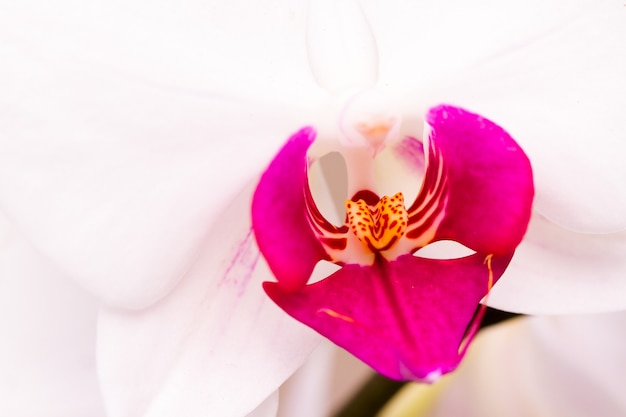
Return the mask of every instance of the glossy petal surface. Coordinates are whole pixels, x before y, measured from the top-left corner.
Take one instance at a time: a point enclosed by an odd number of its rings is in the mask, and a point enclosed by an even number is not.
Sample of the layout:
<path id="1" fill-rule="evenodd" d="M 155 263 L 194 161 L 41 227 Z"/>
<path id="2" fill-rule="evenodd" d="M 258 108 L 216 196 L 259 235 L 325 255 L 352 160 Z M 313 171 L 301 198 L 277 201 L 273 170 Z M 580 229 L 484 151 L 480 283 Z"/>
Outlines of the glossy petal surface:
<path id="1" fill-rule="evenodd" d="M 308 189 L 307 172 L 308 166 L 307 151 L 316 136 L 313 128 L 304 128 L 292 136 L 287 143 L 274 159 L 262 176 L 254 194 L 252 205 L 252 222 L 257 242 L 275 276 L 286 288 L 295 289 L 299 288 L 307 282 L 316 263 L 325 256 L 325 252 L 312 232 L 307 215 L 306 196 Z"/>
<path id="2" fill-rule="evenodd" d="M 436 234 L 435 240 L 448 239 L 457 241 L 480 253 L 501 255 L 513 252 L 525 233 L 530 218 L 533 195 L 533 179 L 529 160 L 514 140 L 500 127 L 483 117 L 453 106 L 438 106 L 428 112 L 426 120 L 430 127 L 428 141 L 429 151 L 425 178 L 426 186 L 436 174 L 432 172 L 443 168 L 443 191 L 445 195 L 445 214 Z"/>
<path id="3" fill-rule="evenodd" d="M 481 298 L 487 293 L 489 272 L 482 255 L 477 254 L 466 258 L 445 261 L 419 258 L 407 254 L 391 262 L 382 260 L 370 267 L 347 265 L 331 276 L 294 293 L 283 290 L 278 283 L 265 283 L 264 287 L 270 297 L 282 308 L 295 318 L 310 326 L 334 342 L 352 353 L 381 373 L 393 379 L 433 379 L 454 369 L 460 360 L 459 348 L 467 327 Z M 500 277 L 510 258 L 493 258 L 494 280 Z"/>
<path id="4" fill-rule="evenodd" d="M 108 307 L 102 310 L 99 319 L 98 362 L 102 388 L 110 417 L 170 417 L 176 415 L 191 417 L 219 416 L 239 417 L 251 412 L 298 368 L 321 339 L 313 331 L 292 320 L 270 301 L 261 289 L 261 282 L 272 275 L 260 258 L 249 224 L 241 219 L 247 219 L 252 190 L 250 186 L 222 215 L 203 244 L 196 262 L 173 292 L 148 309 L 136 311 Z"/>

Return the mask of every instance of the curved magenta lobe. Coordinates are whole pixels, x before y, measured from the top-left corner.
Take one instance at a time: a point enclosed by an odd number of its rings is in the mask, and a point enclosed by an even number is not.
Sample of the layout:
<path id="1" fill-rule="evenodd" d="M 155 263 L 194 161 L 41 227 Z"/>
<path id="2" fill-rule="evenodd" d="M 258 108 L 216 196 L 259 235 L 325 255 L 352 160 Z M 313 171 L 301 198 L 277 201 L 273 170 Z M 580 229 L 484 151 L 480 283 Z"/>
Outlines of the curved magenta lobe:
<path id="1" fill-rule="evenodd" d="M 441 190 L 444 194 L 445 213 L 433 240 L 454 240 L 480 253 L 504 255 L 513 252 L 525 234 L 530 217 L 534 192 L 532 169 L 527 156 L 509 134 L 496 124 L 480 116 L 453 106 L 442 105 L 431 109 L 426 118 L 431 128 L 427 143 L 428 155 L 424 186 L 416 201 L 427 198 L 424 191 L 433 188 L 431 183 L 436 179 L 438 170 L 443 169 Z"/>
<path id="2" fill-rule="evenodd" d="M 347 265 L 326 279 L 304 287 L 296 292 L 285 291 L 278 283 L 264 282 L 264 289 L 273 300 L 289 314 L 353 354 L 387 377 L 399 380 L 430 380 L 435 376 L 454 370 L 461 359 L 459 348 L 479 301 L 489 290 L 489 269 L 484 255 L 475 254 L 464 258 L 448 260 L 428 259 L 404 255 L 391 262 L 379 258 L 373 266 Z M 512 255 L 501 257 L 492 257 L 491 265 L 494 281 L 499 278 L 511 259 Z"/>
<path id="3" fill-rule="evenodd" d="M 308 167 L 307 152 L 315 137 L 315 131 L 307 126 L 293 135 L 276 156 L 262 176 L 253 196 L 252 207 L 252 225 L 257 243 L 271 270 L 283 287 L 289 290 L 295 290 L 305 285 L 318 261 L 326 258 L 326 254 L 312 230 L 307 216 L 306 195 L 308 188 L 307 171 Z"/>

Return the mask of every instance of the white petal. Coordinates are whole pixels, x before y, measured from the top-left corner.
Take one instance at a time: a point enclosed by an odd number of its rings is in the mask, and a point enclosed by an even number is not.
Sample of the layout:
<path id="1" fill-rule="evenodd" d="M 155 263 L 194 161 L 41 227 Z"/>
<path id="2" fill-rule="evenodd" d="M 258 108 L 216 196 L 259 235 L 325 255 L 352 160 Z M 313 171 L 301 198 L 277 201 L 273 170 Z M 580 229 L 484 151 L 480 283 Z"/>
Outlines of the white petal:
<path id="1" fill-rule="evenodd" d="M 623 370 L 626 365 L 626 360 L 623 354 L 626 344 L 623 328 L 626 323 L 626 312 L 610 314 L 562 317 L 536 317 L 516 320 L 484 331 L 476 339 L 467 356 L 457 371 L 437 384 L 421 391 L 419 400 L 415 397 L 412 406 L 413 410 L 420 409 L 420 416 L 498 416 L 523 417 L 533 415 L 584 417 L 592 415 L 611 417 L 623 416 L 626 411 L 626 403 L 622 390 L 626 380 Z M 396 412 L 395 417 L 417 415 L 414 410 L 413 414 Z M 381 417 L 392 415 L 383 413 Z"/>
<path id="2" fill-rule="evenodd" d="M 244 107 L 237 103 L 162 89 L 85 68 L 65 75 L 60 67 L 39 68 L 33 59 L 37 82 L 22 85 L 21 100 L 6 104 L 9 109 L 0 127 L 3 138 L 0 142 L 0 200 L 8 213 L 35 245 L 84 286 L 109 303 L 133 307 L 147 305 L 169 291 L 186 271 L 209 224 L 223 206 L 270 158 L 274 149 L 298 126 L 288 114 L 252 105 Z"/>
<path id="3" fill-rule="evenodd" d="M 96 320 L 98 301 L 59 273 L 57 269 L 30 247 L 0 212 L 0 327 L 2 331 L 0 350 L 0 415 L 16 417 L 104 417 L 105 413 L 97 382 L 95 360 Z"/>
<path id="4" fill-rule="evenodd" d="M 283 59 L 297 60 L 293 50 L 301 50 L 302 65 L 306 65 L 303 14 L 274 2 L 253 4 L 192 2 L 150 5 L 139 2 L 88 3 L 68 1 L 55 3 L 22 2 L 0 6 L 0 46 L 5 64 L 0 69 L 0 203 L 32 243 L 81 284 L 108 303 L 133 308 L 145 307 L 167 293 L 186 272 L 209 223 L 242 186 L 261 170 L 285 139 L 306 123 L 311 96 L 306 86 L 291 82 L 293 72 Z M 260 23 L 271 26 L 270 35 L 285 40 L 289 45 L 278 44 L 264 35 L 252 36 Z M 292 44 L 296 35 L 285 36 L 284 30 L 299 32 L 301 45 Z M 281 94 L 277 85 L 289 85 L 288 97 Z M 315 86 L 310 75 L 297 78 Z M 256 84 L 267 90 L 252 90 Z"/>
<path id="5" fill-rule="evenodd" d="M 91 64 L 136 79 L 198 92 L 239 93 L 248 97 L 255 93 L 274 100 L 281 96 L 296 99 L 315 86 L 307 62 L 305 37 L 306 1 L 264 0 L 259 1 L 233 0 L 228 2 L 189 0 L 167 0 L 157 3 L 141 0 L 98 0 L 87 3 L 74 0 L 61 0 L 52 4 L 43 0 L 28 0 L 15 3 L 6 3 L 0 6 L 0 26 L 4 31 L 3 43 L 19 44 L 47 59 L 39 64 L 46 66 L 48 60 Z M 12 63 L 1 70 L 11 73 L 20 66 L 20 62 Z"/>
<path id="6" fill-rule="evenodd" d="M 312 72 L 319 85 L 332 92 L 338 92 L 351 88 L 363 89 L 371 87 L 376 81 L 378 73 L 378 58 L 375 40 L 368 22 L 361 9 L 358 1 L 354 0 L 333 1 L 325 0 L 318 0 L 309 2 L 309 10 L 307 22 L 307 48 L 309 61 Z"/>
<path id="7" fill-rule="evenodd" d="M 612 311 L 626 309 L 626 243 L 626 232 L 602 235 L 580 234 L 562 229 L 538 215 L 531 219 L 529 230 L 522 243 L 518 248 L 509 267 L 493 289 L 489 297 L 489 304 L 497 308 L 518 312 L 533 314 L 561 314 Z"/>
<path id="8" fill-rule="evenodd" d="M 374 371 L 369 367 L 346 351 L 333 344 L 325 339 L 320 345 L 309 357 L 305 363 L 280 389 L 280 404 L 278 417 L 315 417 L 336 415 L 364 384 L 374 375 Z"/>
<path id="9" fill-rule="evenodd" d="M 278 411 L 279 397 L 278 390 L 272 394 L 262 403 L 254 410 L 245 417 L 276 417 Z"/>
<path id="10" fill-rule="evenodd" d="M 182 98 L 167 92 L 127 85 L 121 88 L 105 79 L 98 83 L 73 83 L 79 97 L 85 90 L 93 93 L 90 99 L 78 100 L 67 108 L 51 110 L 43 117 L 30 117 L 3 130 L 6 140 L 0 143 L 0 200 L 10 216 L 35 245 L 85 287 L 108 303 L 137 308 L 150 304 L 170 290 L 188 269 L 208 226 L 224 205 L 269 159 L 274 147 L 290 134 L 278 120 L 260 121 L 266 112 L 262 111 L 247 118 L 239 106 L 211 99 Z M 52 91 L 49 106 L 61 91 Z M 126 101 L 130 105 L 120 107 Z"/>
<path id="11" fill-rule="evenodd" d="M 536 187 L 535 209 L 553 222 L 574 231 L 592 233 L 608 233 L 626 229 L 626 164 L 622 163 L 626 155 L 626 143 L 623 139 L 626 127 L 622 109 L 626 108 L 626 56 L 623 52 L 623 41 L 626 36 L 626 16 L 622 2 L 601 1 L 592 3 L 552 2 L 518 2 L 524 13 L 495 21 L 512 27 L 505 29 L 520 36 L 517 44 L 509 37 L 508 48 L 501 48 L 479 62 L 446 76 L 445 82 L 435 82 L 421 90 L 423 99 L 460 105 L 484 115 L 507 129 L 526 151 L 533 165 Z M 546 10 L 562 13 L 560 21 L 554 20 L 552 25 L 539 27 L 530 32 L 517 26 L 526 23 L 533 27 L 536 19 L 542 20 Z M 501 32 L 493 31 L 490 36 L 499 40 Z M 465 32 L 458 30 L 457 37 L 465 37 Z M 482 23 L 467 19 L 479 28 Z"/>
<path id="12" fill-rule="evenodd" d="M 100 316 L 98 353 L 101 382 L 110 417 L 228 416 L 238 417 L 250 412 L 282 383 L 299 366 L 320 340 L 320 336 L 289 317 L 271 302 L 261 288 L 261 281 L 273 279 L 254 243 L 249 220 L 249 201 L 251 190 L 247 190 L 222 215 L 202 247 L 197 261 L 172 293 L 144 311 L 133 311 L 111 308 L 103 309 Z"/>
<path id="13" fill-rule="evenodd" d="M 423 102 L 430 97 L 424 96 L 424 88 L 434 85 L 440 87 L 447 85 L 451 76 L 479 64 L 485 60 L 536 37 L 557 24 L 580 12 L 582 5 L 596 4 L 591 0 L 566 2 L 555 0 L 532 0 L 521 2 L 507 2 L 448 0 L 427 1 L 395 0 L 380 2 L 373 0 L 363 0 L 363 8 L 372 28 L 378 46 L 380 73 L 378 86 L 382 89 L 404 94 L 417 88 L 415 102 Z"/>
<path id="14" fill-rule="evenodd" d="M 331 342 L 324 340 L 307 359 L 305 363 L 284 383 L 280 390 L 280 398 L 279 417 L 289 417 L 293 416 L 304 417 L 318 417 L 328 415 L 330 410 L 331 384 L 333 373 L 333 357 L 336 349 Z"/>

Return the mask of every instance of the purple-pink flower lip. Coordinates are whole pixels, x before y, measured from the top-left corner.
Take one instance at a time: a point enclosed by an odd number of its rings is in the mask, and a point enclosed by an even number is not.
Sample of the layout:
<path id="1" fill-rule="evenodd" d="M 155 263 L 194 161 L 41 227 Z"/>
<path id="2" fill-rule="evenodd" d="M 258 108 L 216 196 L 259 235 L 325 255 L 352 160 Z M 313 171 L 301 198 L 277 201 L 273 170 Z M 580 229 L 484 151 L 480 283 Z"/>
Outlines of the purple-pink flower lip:
<path id="1" fill-rule="evenodd" d="M 525 233 L 530 217 L 534 192 L 530 162 L 516 142 L 498 125 L 480 116 L 456 107 L 442 105 L 430 110 L 426 118 L 429 130 L 424 142 L 425 169 L 422 187 L 413 202 L 407 207 L 402 193 L 381 197 L 371 190 L 360 190 L 347 200 L 345 222 L 342 226 L 334 226 L 320 213 L 310 192 L 307 177 L 309 162 L 307 152 L 315 137 L 314 128 L 304 128 L 292 136 L 264 173 L 255 192 L 252 205 L 252 222 L 258 245 L 278 282 L 264 284 L 265 291 L 286 312 L 348 350 L 384 375 L 392 378 L 429 381 L 456 368 L 477 329 L 476 307 L 503 273 Z M 418 249 L 439 240 L 454 240 L 474 251 L 472 255 L 456 259 L 428 259 L 413 255 Z M 343 268 L 321 281 L 307 285 L 313 269 L 320 260 L 334 262 Z"/>

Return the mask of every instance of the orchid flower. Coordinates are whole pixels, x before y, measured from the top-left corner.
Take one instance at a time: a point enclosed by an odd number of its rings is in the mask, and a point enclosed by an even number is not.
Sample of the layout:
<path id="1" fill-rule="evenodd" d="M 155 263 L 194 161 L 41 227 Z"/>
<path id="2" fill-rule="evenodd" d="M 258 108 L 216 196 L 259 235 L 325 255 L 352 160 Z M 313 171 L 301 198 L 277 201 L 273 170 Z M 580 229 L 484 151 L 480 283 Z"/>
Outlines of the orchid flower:
<path id="1" fill-rule="evenodd" d="M 1 279 L 49 280 L 50 308 L 86 314 L 85 322 L 40 310 L 35 285 L 7 287 L 29 301 L 28 335 L 18 325 L 6 326 L 12 343 L 3 370 L 3 413 L 16 416 L 37 414 L 32 405 L 49 398 L 47 417 L 55 405 L 63 416 L 104 408 L 108 416 L 244 416 L 262 404 L 259 413 L 273 414 L 277 399 L 271 394 L 300 364 L 321 338 L 277 308 L 260 287 L 274 276 L 256 248 L 250 221 L 250 201 L 263 169 L 290 136 L 305 126 L 315 127 L 322 147 L 338 124 L 337 109 L 346 109 L 344 95 L 324 83 L 327 65 L 315 44 L 307 45 L 307 27 L 323 35 L 307 22 L 311 14 L 306 2 L 283 1 L 175 2 L 112 1 L 90 2 L 30 0 L 0 5 L 0 39 L 4 63 L 0 69 L 0 207 L 7 220 Z M 360 88 L 368 81 L 405 115 L 397 132 L 428 144 L 421 128 L 431 108 L 445 102 L 502 127 L 522 148 L 532 164 L 536 194 L 529 229 L 501 280 L 489 294 L 490 305 L 528 313 L 569 313 L 623 309 L 625 201 L 620 133 L 626 131 L 621 113 L 624 107 L 623 4 L 610 1 L 564 2 L 554 1 L 487 3 L 472 2 L 361 2 L 357 31 L 375 42 L 377 54 L 359 53 L 356 61 L 375 59 L 377 70 L 354 78 Z M 53 364 L 64 343 L 77 349 L 77 370 L 60 375 Z M 405 177 L 388 195 L 418 193 L 420 174 Z M 95 402 L 78 410 L 59 396 L 71 399 L 78 386 Z M 315 202 L 325 214 L 323 192 L 312 187 Z M 50 338 L 31 337 L 40 329 L 54 329 Z M 394 149 L 390 140 L 377 156 L 381 160 Z M 42 397 L 47 385 L 59 388 L 54 397 Z M 4 323 L 15 323 L 14 311 L 4 314 Z"/>
<path id="2" fill-rule="evenodd" d="M 406 209 L 402 193 L 380 199 L 363 177 L 356 179 L 359 188 L 350 191 L 351 199 L 346 202 L 346 221 L 343 227 L 335 227 L 321 215 L 308 191 L 307 172 L 307 151 L 314 138 L 312 129 L 303 129 L 292 137 L 265 172 L 255 192 L 252 208 L 253 226 L 260 249 L 278 280 L 278 284 L 266 283 L 265 288 L 271 298 L 291 315 L 347 349 L 390 378 L 432 381 L 456 368 L 476 328 L 470 325 L 477 305 L 504 271 L 524 233 L 529 220 L 533 193 L 532 176 L 528 159 L 506 132 L 488 120 L 454 107 L 442 106 L 430 111 L 427 121 L 432 128 L 423 187 L 413 203 Z M 475 250 L 475 254 L 458 259 L 436 260 L 412 256 L 414 252 L 432 241 L 454 239 Z M 343 265 L 341 270 L 319 282 L 305 287 L 315 265 L 323 258 Z M 375 149 L 346 149 L 355 173 L 370 165 Z M 402 152 L 412 145 L 404 143 Z"/>

